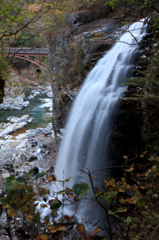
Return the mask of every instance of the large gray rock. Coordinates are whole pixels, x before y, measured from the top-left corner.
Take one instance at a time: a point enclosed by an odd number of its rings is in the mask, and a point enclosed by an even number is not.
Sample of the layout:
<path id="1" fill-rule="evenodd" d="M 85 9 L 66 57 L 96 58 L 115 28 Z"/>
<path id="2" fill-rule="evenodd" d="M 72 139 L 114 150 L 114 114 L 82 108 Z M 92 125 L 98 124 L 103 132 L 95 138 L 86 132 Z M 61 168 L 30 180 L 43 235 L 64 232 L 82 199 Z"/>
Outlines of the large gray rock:
<path id="1" fill-rule="evenodd" d="M 26 124 L 27 126 L 27 122 L 19 122 L 21 123 L 17 123 L 9 124 L 10 125 L 2 123 L 0 125 L 0 137 L 4 137 L 4 136 L 12 133 L 18 130 L 19 129 L 23 128 Z"/>
<path id="2" fill-rule="evenodd" d="M 28 115 L 23 115 L 23 116 L 19 118 L 14 116 L 8 117 L 7 120 L 14 123 L 29 122 L 29 123 L 34 119 Z"/>
<path id="3" fill-rule="evenodd" d="M 18 96 L 14 98 L 10 97 L 4 97 L 3 100 L 3 104 L 0 104 L 0 109 L 9 110 L 21 110 L 25 108 L 29 105 L 29 101 L 24 101 L 24 100 L 23 96 Z"/>

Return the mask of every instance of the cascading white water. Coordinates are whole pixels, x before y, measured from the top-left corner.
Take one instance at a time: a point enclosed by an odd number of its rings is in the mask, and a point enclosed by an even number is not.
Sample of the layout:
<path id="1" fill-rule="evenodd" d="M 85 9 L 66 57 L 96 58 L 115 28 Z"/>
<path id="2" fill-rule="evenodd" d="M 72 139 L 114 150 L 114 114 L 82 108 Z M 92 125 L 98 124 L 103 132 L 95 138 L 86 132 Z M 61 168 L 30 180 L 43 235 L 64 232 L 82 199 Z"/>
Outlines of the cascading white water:
<path id="1" fill-rule="evenodd" d="M 72 107 L 68 121 L 66 125 L 65 132 L 60 148 L 55 168 L 55 173 L 58 179 L 63 179 L 63 170 L 64 172 L 64 178 L 73 177 L 71 185 L 76 182 L 86 182 L 88 177 L 83 174 L 80 169 L 86 170 L 88 167 L 91 171 L 93 170 L 107 166 L 109 160 L 107 154 L 107 149 L 110 131 L 110 124 L 112 120 L 112 115 L 118 100 L 126 88 L 123 83 L 122 78 L 129 77 L 132 75 L 132 70 L 135 66 L 135 61 L 138 55 L 139 48 L 139 44 L 138 44 L 146 33 L 146 25 L 143 20 L 140 21 L 132 24 L 126 33 L 121 37 L 119 42 L 100 60 L 88 75 Z"/>

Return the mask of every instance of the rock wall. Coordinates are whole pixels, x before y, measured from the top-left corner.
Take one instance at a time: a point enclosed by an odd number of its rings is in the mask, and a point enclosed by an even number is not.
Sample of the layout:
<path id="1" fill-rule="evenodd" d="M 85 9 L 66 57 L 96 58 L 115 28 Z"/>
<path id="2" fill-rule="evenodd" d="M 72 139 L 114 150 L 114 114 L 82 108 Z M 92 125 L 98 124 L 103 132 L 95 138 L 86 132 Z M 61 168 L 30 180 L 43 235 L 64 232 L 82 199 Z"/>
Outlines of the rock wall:
<path id="1" fill-rule="evenodd" d="M 88 72 L 93 68 L 95 64 L 114 44 L 120 36 L 125 31 L 126 27 L 120 22 L 114 19 L 105 18 L 103 17 L 107 17 L 111 10 L 107 7 L 106 9 L 98 9 L 98 11 L 81 11 L 73 13 L 69 13 L 66 18 L 68 27 L 67 31 L 62 35 L 54 37 L 50 37 L 48 44 L 48 48 L 49 58 L 51 68 L 52 76 L 52 86 L 54 95 L 53 104 L 54 107 L 53 112 L 53 128 L 55 132 L 58 132 L 64 125 L 72 99 L 71 95 L 72 91 L 75 95 Z"/>

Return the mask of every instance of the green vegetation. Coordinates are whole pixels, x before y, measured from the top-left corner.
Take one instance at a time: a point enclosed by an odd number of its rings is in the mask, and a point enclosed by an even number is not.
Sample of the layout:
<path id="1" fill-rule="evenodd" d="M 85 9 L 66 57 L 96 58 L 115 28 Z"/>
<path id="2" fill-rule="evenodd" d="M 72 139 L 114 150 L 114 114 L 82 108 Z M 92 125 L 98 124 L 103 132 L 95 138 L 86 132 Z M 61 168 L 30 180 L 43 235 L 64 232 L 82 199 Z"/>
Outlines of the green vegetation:
<path id="1" fill-rule="evenodd" d="M 118 182 L 114 178 L 104 179 L 103 187 L 103 191 L 100 193 L 93 183 L 94 178 L 92 173 L 89 171 L 84 173 L 87 174 L 90 180 L 90 184 L 94 194 L 92 197 L 92 201 L 96 201 L 103 209 L 106 215 L 109 225 L 110 240 L 126 239 L 128 240 L 153 239 L 157 237 L 159 222 L 158 205 L 159 189 L 157 183 L 159 179 L 159 158 L 154 156 L 149 157 L 149 153 L 145 151 L 138 158 L 140 162 L 136 168 L 135 166 L 136 162 L 131 159 L 131 165 L 128 164 L 129 160 L 127 156 L 124 156 L 125 163 L 121 166 L 115 167 L 124 170 L 123 176 Z M 69 228 L 64 225 L 65 221 L 69 223 L 73 220 L 78 209 L 78 202 L 87 200 L 86 195 L 91 191 L 87 183 L 77 183 L 71 189 L 67 187 L 67 182 L 69 182 L 71 178 L 63 180 L 57 180 L 53 174 L 46 174 L 46 172 L 42 172 L 34 176 L 34 171 L 30 171 L 29 173 L 17 178 L 13 175 L 5 179 L 4 186 L 5 191 L 7 194 L 4 198 L 0 198 L 0 201 L 3 205 L 3 209 L 7 210 L 8 217 L 11 218 L 18 216 L 18 211 L 24 216 L 23 224 L 29 221 L 31 225 L 38 227 L 43 227 L 49 232 L 41 235 L 38 235 L 40 240 L 49 239 L 62 236 L 64 231 L 69 236 Z M 73 215 L 69 216 L 61 214 L 61 220 L 57 222 L 56 221 L 57 210 L 71 204 L 75 206 L 75 211 Z M 77 223 L 76 228 L 79 233 L 83 235 L 83 239 L 94 239 L 94 237 L 91 233 L 87 232 L 84 224 Z M 45 216 L 44 219 L 41 219 L 41 212 L 37 212 L 36 207 L 39 205 L 41 209 L 50 209 L 51 214 Z M 47 182 L 52 184 L 52 189 L 56 189 L 56 183 L 60 184 L 63 190 L 55 192 L 55 191 L 45 187 Z M 102 229 L 97 227 L 94 231 L 94 235 L 100 233 Z M 132 178 L 136 180 L 131 181 Z M 111 214 L 114 218 L 110 217 Z"/>
<path id="2" fill-rule="evenodd" d="M 159 25 L 158 6 L 155 1 L 113 0 L 107 3 L 114 10 L 120 6 L 120 14 L 137 13 L 144 17 L 148 15 L 151 19 L 149 26 L 151 37 L 151 45 L 149 50 L 147 50 L 147 45 L 142 45 L 144 56 L 139 63 L 141 69 L 137 70 L 134 77 L 130 78 L 127 82 L 129 88 L 136 88 L 140 87 L 142 91 L 137 91 L 128 101 L 135 100 L 140 101 L 147 117 L 143 124 L 142 131 L 144 144 L 139 154 L 131 159 L 127 156 L 124 156 L 124 165 L 115 167 L 123 171 L 123 175 L 119 181 L 113 178 L 104 179 L 103 187 L 103 191 L 99 192 L 93 182 L 93 177 L 91 172 L 86 172 L 89 178 L 91 187 L 93 191 L 92 200 L 97 202 L 103 209 L 107 218 L 109 227 L 109 236 L 110 240 L 132 240 L 157 239 L 159 227 L 159 214 L 158 210 L 159 200 L 159 190 L 158 186 L 159 174 L 159 149 L 158 145 L 159 129 L 152 128 L 152 121 L 157 122 L 156 115 L 153 120 L 151 113 L 149 114 L 153 107 L 158 105 L 159 73 Z M 62 235 L 65 230 L 69 235 L 69 231 L 63 224 L 64 220 L 69 223 L 73 220 L 78 209 L 76 208 L 74 215 L 70 216 L 61 216 L 61 221 L 56 223 L 56 218 L 57 210 L 64 207 L 68 203 L 76 206 L 78 202 L 85 200 L 90 188 L 87 183 L 76 183 L 71 189 L 66 187 L 67 183 L 70 179 L 61 180 L 57 180 L 53 174 L 48 175 L 44 172 L 34 176 L 34 172 L 32 171 L 25 175 L 17 178 L 13 175 L 6 179 L 3 185 L 6 196 L 0 199 L 3 207 L 7 212 L 9 217 L 13 218 L 17 216 L 19 211 L 24 217 L 24 222 L 29 221 L 31 225 L 39 227 L 44 227 L 47 231 L 43 234 L 38 233 L 36 240 L 42 240 L 53 239 Z M 9 0 L 0 2 L 0 47 L 13 46 L 37 47 L 42 46 L 47 37 L 52 44 L 58 35 L 64 40 L 66 25 L 65 20 L 67 12 L 93 7 L 97 2 L 92 0 L 86 1 L 61 0 L 57 1 L 53 0 L 40 2 L 36 1 Z M 79 85 L 86 74 L 88 69 L 87 61 L 83 62 L 84 54 L 80 45 L 73 46 L 70 41 L 68 49 L 67 55 L 63 46 L 61 46 L 54 52 L 55 56 L 55 62 L 59 69 L 48 74 L 56 79 L 56 85 L 58 89 L 71 82 L 75 86 Z M 76 228 L 82 236 L 82 240 L 94 239 L 94 236 L 101 232 L 100 228 L 94 229 L 94 234 L 87 233 L 84 224 L 77 223 Z M 0 79 L 4 81 L 8 76 L 10 66 L 6 60 L 4 54 L 0 56 Z M 41 208 L 51 210 L 52 218 L 46 216 L 42 221 L 40 212 L 35 211 L 39 203 Z M 54 184 L 58 183 L 62 185 L 63 191 L 52 192 L 45 186 L 48 182 Z M 102 1 L 104 5 L 107 1 Z M 37 33 L 39 33 L 39 37 L 37 39 Z"/>

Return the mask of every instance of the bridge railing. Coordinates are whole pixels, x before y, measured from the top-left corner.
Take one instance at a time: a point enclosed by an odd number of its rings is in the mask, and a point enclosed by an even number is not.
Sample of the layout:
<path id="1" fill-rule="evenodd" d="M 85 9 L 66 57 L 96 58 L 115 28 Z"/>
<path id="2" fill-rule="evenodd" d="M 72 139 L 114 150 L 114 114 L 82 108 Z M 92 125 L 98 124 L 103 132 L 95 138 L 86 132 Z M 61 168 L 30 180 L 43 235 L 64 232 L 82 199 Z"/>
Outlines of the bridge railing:
<path id="1" fill-rule="evenodd" d="M 5 48 L 4 47 L 3 52 L 11 54 L 31 54 L 44 55 L 48 55 L 48 52 L 47 48 Z"/>

